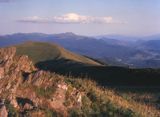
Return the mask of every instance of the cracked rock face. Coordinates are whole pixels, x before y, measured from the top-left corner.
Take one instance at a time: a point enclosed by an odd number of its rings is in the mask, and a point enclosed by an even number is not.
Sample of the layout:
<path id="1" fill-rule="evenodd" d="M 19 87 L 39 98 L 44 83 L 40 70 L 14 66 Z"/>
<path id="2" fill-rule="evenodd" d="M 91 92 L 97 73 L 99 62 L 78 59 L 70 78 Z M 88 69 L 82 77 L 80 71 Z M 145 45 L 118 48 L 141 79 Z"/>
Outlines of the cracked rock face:
<path id="1" fill-rule="evenodd" d="M 55 110 L 60 113 L 62 113 L 63 116 L 67 116 L 68 108 L 80 107 L 81 105 L 81 94 L 77 89 L 73 88 L 73 90 L 69 91 L 68 90 L 69 85 L 65 83 L 62 76 L 52 73 L 36 69 L 33 64 L 32 61 L 29 60 L 28 56 L 22 55 L 24 56 L 16 56 L 16 48 L 12 47 L 10 48 L 6 48 L 0 49 L 0 100 L 3 99 L 9 103 L 15 110 L 21 114 L 27 110 L 28 111 L 34 112 L 29 115 L 30 116 L 39 115 L 43 116 L 45 112 L 41 111 L 37 111 L 37 107 L 39 109 L 44 109 L 49 108 L 47 109 Z M 5 102 L 1 103 L 0 104 L 0 117 L 7 117 L 8 115 L 8 111 L 9 111 L 5 105 Z M 73 97 L 71 98 L 76 101 L 71 103 L 68 106 L 68 107 L 64 104 L 69 97 Z M 68 93 L 68 95 L 66 98 L 66 93 Z"/>
<path id="2" fill-rule="evenodd" d="M 29 60 L 28 56 L 16 56 L 16 48 L 12 47 L 10 48 L 4 48 L 0 49 L 0 99 L 4 99 L 9 100 L 11 105 L 15 108 L 19 108 L 16 98 L 16 94 L 19 87 L 22 84 L 23 80 L 23 73 L 29 73 L 35 70 L 34 65 L 33 67 L 32 61 Z M 1 117 L 5 117 L 8 116 L 4 113 L 7 113 L 5 105 L 3 104 L 0 109 L 0 114 L 4 115 Z"/>
<path id="3" fill-rule="evenodd" d="M 23 79 L 20 77 L 22 77 L 22 73 L 25 72 L 31 72 L 35 69 L 32 63 L 27 56 L 21 56 L 17 57 L 16 54 L 16 48 L 12 47 L 10 48 L 4 48 L 0 49 L 0 61 L 1 59 L 0 68 L 0 89 L 1 89 L 0 93 L 2 96 L 2 93 L 6 92 L 6 91 L 11 93 L 11 94 L 16 92 L 17 87 L 20 85 Z"/>

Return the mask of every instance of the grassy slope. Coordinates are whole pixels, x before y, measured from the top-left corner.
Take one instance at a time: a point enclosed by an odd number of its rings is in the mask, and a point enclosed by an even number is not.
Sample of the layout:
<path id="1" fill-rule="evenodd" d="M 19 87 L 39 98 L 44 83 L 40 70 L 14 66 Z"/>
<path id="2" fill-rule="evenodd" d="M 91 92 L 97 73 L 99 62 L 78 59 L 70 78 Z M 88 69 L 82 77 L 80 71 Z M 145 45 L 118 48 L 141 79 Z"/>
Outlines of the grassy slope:
<path id="1" fill-rule="evenodd" d="M 57 74 L 45 74 L 45 79 L 49 79 L 56 84 L 60 81 L 66 83 L 69 88 L 65 94 L 67 98 L 65 98 L 65 106 L 66 106 L 69 117 L 159 117 L 160 114 L 158 109 L 157 109 L 152 106 L 145 103 L 140 103 L 137 101 L 126 99 L 126 97 L 120 95 L 115 91 L 109 88 L 104 88 L 99 86 L 93 81 L 86 79 L 61 76 Z M 30 88 L 33 86 L 30 82 L 24 82 L 24 84 L 20 85 L 20 86 L 19 90 L 24 91 L 29 90 L 30 93 L 30 89 L 31 90 L 37 94 L 40 98 L 45 98 L 46 100 L 52 97 L 52 93 L 54 93 L 54 91 L 49 89 L 55 89 L 55 85 L 47 86 L 51 88 L 47 89 L 45 84 L 40 87 L 36 87 L 39 89 Z M 74 89 L 75 88 L 82 92 L 82 107 L 80 108 L 71 108 L 67 105 L 70 103 L 74 102 L 74 98 L 73 100 L 72 97 L 71 93 Z M 53 112 L 58 112 L 58 110 L 54 110 L 49 108 L 48 105 L 44 105 L 43 108 L 40 105 L 36 110 L 28 111 L 28 113 L 31 113 L 35 111 L 45 111 L 45 117 L 54 117 L 55 113 Z M 62 114 L 61 113 L 57 113 L 57 116 Z M 13 110 L 14 109 L 9 110 L 12 112 Z"/>
<path id="2" fill-rule="evenodd" d="M 66 50 L 63 48 L 57 45 L 53 44 L 37 42 L 29 42 L 27 43 L 26 43 L 16 46 L 17 48 L 17 54 L 20 55 L 24 55 L 24 54 L 29 56 L 32 59 L 34 63 L 37 63 L 42 61 L 53 60 L 63 59 L 70 60 L 75 62 L 84 64 L 93 65 L 98 66 L 96 65 L 101 65 L 101 64 L 95 61 L 85 57 L 78 55 Z"/>
<path id="3" fill-rule="evenodd" d="M 151 116 L 158 117 L 159 115 L 159 111 L 157 110 L 152 106 L 148 105 L 144 103 L 138 103 L 140 102 L 134 100 L 126 99 L 126 97 L 122 95 L 122 96 L 118 94 L 114 91 L 107 88 L 103 88 L 98 86 L 95 82 L 88 80 L 79 78 L 75 79 L 73 78 L 63 77 L 63 80 L 69 85 L 71 85 L 71 87 L 75 87 L 80 90 L 84 92 L 84 97 L 82 97 L 83 108 L 79 110 L 70 110 L 71 115 L 73 116 L 77 115 L 81 116 L 82 114 L 88 117 L 87 113 L 91 116 L 96 115 L 94 116 L 99 116 L 99 115 L 111 117 L 115 116 L 124 117 L 138 117 L 136 116 L 153 117 Z M 48 58 L 53 59 L 59 58 L 60 52 L 59 53 L 56 47 L 54 50 L 49 45 L 45 47 L 49 50 L 51 49 L 52 51 L 44 51 L 44 47 L 42 43 L 38 43 L 38 47 L 34 46 L 35 43 L 29 43 L 29 48 L 24 45 L 21 46 L 23 47 L 17 46 L 18 50 L 18 54 L 27 54 L 31 56 L 36 63 L 37 60 L 41 61 L 48 60 Z M 53 78 L 55 79 L 57 77 L 56 74 Z M 49 56 L 47 55 L 52 55 L 52 54 L 57 56 Z M 44 56 L 40 55 L 43 53 Z M 115 71 L 115 68 L 114 70 L 111 71 Z M 104 71 L 105 73 L 105 70 L 101 70 Z M 121 72 L 125 71 L 123 70 L 124 71 L 119 71 Z"/>
<path id="4" fill-rule="evenodd" d="M 72 85 L 77 87 L 77 88 L 85 91 L 85 93 L 90 94 L 92 95 L 87 95 L 87 96 L 92 102 L 92 106 L 90 106 L 94 109 L 93 105 L 96 106 L 97 106 L 97 111 L 100 111 L 101 115 L 103 113 L 103 109 L 104 109 L 106 105 L 106 111 L 108 111 L 108 113 L 108 114 L 110 114 L 105 116 L 112 117 L 149 117 L 155 116 L 153 117 L 159 117 L 160 113 L 158 109 L 157 109 L 152 105 L 150 105 L 146 103 L 141 103 L 137 101 L 128 99 L 122 95 L 120 95 L 117 91 L 110 88 L 104 88 L 100 87 L 94 82 L 90 80 L 83 79 L 83 81 L 81 78 L 75 79 L 68 78 L 67 80 L 69 80 L 72 84 Z M 121 115 L 116 115 L 116 113 L 118 113 Z M 122 111 L 123 115 L 120 114 Z M 128 94 L 127 96 L 129 96 Z"/>
<path id="5" fill-rule="evenodd" d="M 76 77 L 79 76 L 87 76 L 96 80 L 104 85 L 108 84 L 125 85 L 153 85 L 158 85 L 159 87 L 160 75 L 160 70 L 148 69 L 133 69 L 117 67 L 110 67 L 102 66 L 97 62 L 88 58 L 75 54 L 72 53 L 66 50 L 65 49 L 54 44 L 45 43 L 39 42 L 29 42 L 17 46 L 17 54 L 20 55 L 28 55 L 40 69 L 52 71 L 61 74 L 65 75 L 67 74 L 71 74 Z M 92 66 L 86 66 L 87 64 Z"/>

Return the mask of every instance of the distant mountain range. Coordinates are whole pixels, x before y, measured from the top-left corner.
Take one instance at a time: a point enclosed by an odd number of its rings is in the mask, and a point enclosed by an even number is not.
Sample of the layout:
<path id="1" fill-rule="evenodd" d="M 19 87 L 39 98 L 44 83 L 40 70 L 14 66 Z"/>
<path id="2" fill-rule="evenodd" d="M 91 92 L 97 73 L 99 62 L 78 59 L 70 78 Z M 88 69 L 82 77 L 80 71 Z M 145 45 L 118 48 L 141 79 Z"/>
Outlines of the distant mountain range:
<path id="1" fill-rule="evenodd" d="M 29 41 L 36 41 L 45 42 L 56 43 L 69 50 L 78 54 L 80 54 L 90 58 L 92 58 L 112 66 L 123 66 L 127 67 L 150 68 L 160 68 L 160 35 L 156 35 L 144 37 L 133 37 L 118 35 L 109 35 L 93 37 L 82 36 L 74 34 L 69 32 L 70 33 L 53 34 L 31 33 L 20 33 L 9 35 L 0 36 L 0 47 L 5 47 L 7 46 L 20 44 Z"/>

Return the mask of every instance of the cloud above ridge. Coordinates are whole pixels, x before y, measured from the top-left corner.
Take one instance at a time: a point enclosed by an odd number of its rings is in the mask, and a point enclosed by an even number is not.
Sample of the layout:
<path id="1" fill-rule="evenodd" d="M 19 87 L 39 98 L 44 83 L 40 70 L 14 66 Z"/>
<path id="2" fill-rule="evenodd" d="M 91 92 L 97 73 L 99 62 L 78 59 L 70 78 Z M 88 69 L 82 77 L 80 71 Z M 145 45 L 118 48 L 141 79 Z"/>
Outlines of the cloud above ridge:
<path id="1" fill-rule="evenodd" d="M 86 24 L 90 23 L 105 24 L 114 24 L 116 23 L 121 24 L 126 23 L 121 21 L 115 20 L 110 16 L 100 17 L 89 16 L 81 15 L 74 13 L 67 13 L 69 14 L 65 14 L 60 16 L 49 17 L 51 18 L 47 17 L 48 18 L 44 17 L 35 16 L 31 17 L 27 17 L 17 20 L 18 22 L 29 23 L 50 23 L 65 24 Z"/>

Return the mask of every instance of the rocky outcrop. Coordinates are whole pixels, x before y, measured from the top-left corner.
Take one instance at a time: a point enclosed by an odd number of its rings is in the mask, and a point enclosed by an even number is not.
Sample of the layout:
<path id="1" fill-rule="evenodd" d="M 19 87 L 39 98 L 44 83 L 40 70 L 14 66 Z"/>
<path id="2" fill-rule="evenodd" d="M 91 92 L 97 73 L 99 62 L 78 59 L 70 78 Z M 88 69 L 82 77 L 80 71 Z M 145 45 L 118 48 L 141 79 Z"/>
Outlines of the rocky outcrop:
<path id="1" fill-rule="evenodd" d="M 35 112 L 38 109 L 43 110 L 47 109 L 54 110 L 60 113 L 64 116 L 68 116 L 68 109 L 77 107 L 80 108 L 81 106 L 81 92 L 67 84 L 65 82 L 63 77 L 59 75 L 52 73 L 36 69 L 33 64 L 28 57 L 29 56 L 22 55 L 24 56 L 16 56 L 16 48 L 12 47 L 10 48 L 6 48 L 0 49 L 0 99 L 4 99 L 8 101 L 12 108 L 14 108 L 20 114 L 25 114 L 26 110 L 35 114 L 43 113 L 43 115 L 45 111 L 41 111 Z M 2 117 L 6 117 L 8 113 L 9 109 L 5 106 L 5 102 L 3 102 L 0 106 L 0 113 Z M 67 103 L 70 97 L 73 99 L 72 103 Z"/>
<path id="2" fill-rule="evenodd" d="M 0 49 L 0 58 L 1 62 L 0 65 L 0 90 L 0 95 L 3 95 L 5 91 L 6 92 L 10 92 L 10 94 L 12 94 L 16 93 L 16 90 L 18 86 L 22 83 L 23 79 L 23 73 L 29 73 L 35 70 L 34 66 L 27 56 L 16 56 L 16 48 L 12 47 L 10 48 L 6 48 Z"/>
<path id="3" fill-rule="evenodd" d="M 16 48 L 13 47 L 9 48 L 4 48 L 0 49 L 0 76 L 1 78 L 7 75 L 13 75 L 9 73 L 17 73 L 21 71 L 26 72 L 33 72 L 31 71 L 35 70 L 34 65 L 33 66 L 32 61 L 29 60 L 28 56 L 22 55 L 24 56 L 16 56 Z"/>

